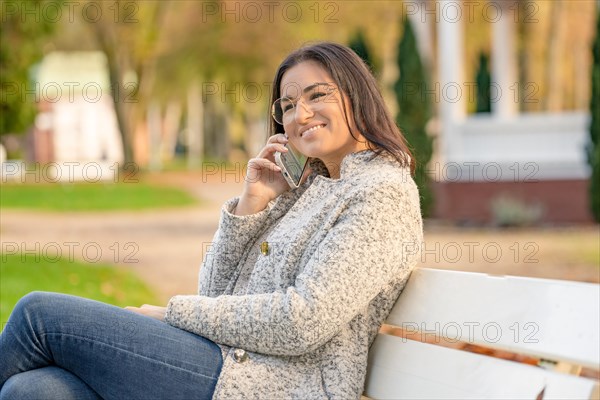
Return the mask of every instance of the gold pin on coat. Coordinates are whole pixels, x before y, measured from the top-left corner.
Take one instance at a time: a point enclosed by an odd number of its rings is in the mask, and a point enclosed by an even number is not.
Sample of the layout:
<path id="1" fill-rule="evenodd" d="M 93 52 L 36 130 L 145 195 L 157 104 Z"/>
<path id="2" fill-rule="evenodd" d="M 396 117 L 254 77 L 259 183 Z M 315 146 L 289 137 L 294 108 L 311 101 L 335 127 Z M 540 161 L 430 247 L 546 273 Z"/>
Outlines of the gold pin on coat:
<path id="1" fill-rule="evenodd" d="M 260 250 L 263 255 L 268 255 L 269 250 L 269 246 L 268 242 L 264 241 L 265 242 L 262 242 L 260 246 Z"/>

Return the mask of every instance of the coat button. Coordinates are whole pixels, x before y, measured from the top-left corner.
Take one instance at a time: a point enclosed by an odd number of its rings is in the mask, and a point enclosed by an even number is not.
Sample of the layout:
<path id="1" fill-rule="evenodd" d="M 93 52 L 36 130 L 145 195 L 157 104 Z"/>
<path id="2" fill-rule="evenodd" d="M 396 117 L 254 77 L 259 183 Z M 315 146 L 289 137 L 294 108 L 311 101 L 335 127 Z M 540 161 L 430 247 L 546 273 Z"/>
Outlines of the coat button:
<path id="1" fill-rule="evenodd" d="M 235 349 L 233 353 L 233 356 L 234 360 L 238 363 L 242 363 L 244 362 L 248 359 L 248 355 L 245 350 L 241 349 Z"/>
<path id="2" fill-rule="evenodd" d="M 262 242 L 260 246 L 260 250 L 263 255 L 268 255 L 269 251 L 269 246 L 268 242 L 264 241 L 265 242 Z"/>

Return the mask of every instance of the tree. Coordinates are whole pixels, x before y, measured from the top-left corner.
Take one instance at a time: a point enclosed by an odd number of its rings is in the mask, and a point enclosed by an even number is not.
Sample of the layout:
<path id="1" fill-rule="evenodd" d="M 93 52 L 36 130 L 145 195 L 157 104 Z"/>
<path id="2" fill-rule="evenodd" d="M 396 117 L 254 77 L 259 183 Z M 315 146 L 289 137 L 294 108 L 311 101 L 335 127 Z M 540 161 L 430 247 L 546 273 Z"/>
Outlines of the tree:
<path id="1" fill-rule="evenodd" d="M 30 76 L 30 68 L 43 57 L 42 41 L 53 33 L 56 24 L 44 16 L 40 11 L 48 1 L 38 0 L 25 0 L 23 1 L 7 1 L 2 4 L 2 22 L 0 26 L 0 88 L 2 92 L 0 99 L 0 134 L 24 132 L 33 122 L 35 115 L 35 95 L 27 93 L 33 92 Z M 62 6 L 62 2 L 54 1 L 53 7 Z"/>
<path id="2" fill-rule="evenodd" d="M 479 65 L 476 77 L 476 86 L 477 90 L 476 95 L 476 113 L 487 113 L 491 112 L 491 78 L 489 68 L 489 57 L 482 52 L 479 57 Z"/>
<path id="3" fill-rule="evenodd" d="M 428 216 L 433 202 L 433 196 L 430 186 L 430 178 L 427 173 L 427 165 L 431 158 L 433 150 L 433 139 L 427 135 L 425 127 L 431 113 L 431 105 L 424 93 L 428 79 L 418 51 L 415 35 L 409 19 L 405 18 L 403 22 L 403 34 L 399 46 L 397 60 L 400 76 L 394 87 L 398 103 L 399 111 L 397 115 L 397 123 L 407 140 L 416 159 L 416 169 L 415 180 L 419 189 L 421 198 L 421 210 L 424 216 Z"/>
<path id="4" fill-rule="evenodd" d="M 356 33 L 350 41 L 348 46 L 366 63 L 373 72 L 375 71 L 373 63 L 362 29 L 358 29 Z"/>
<path id="5" fill-rule="evenodd" d="M 159 35 L 162 31 L 162 24 L 169 6 L 169 2 L 142 2 L 138 0 L 124 3 L 116 2 L 93 2 L 102 9 L 102 15 L 110 15 L 115 18 L 103 18 L 98 21 L 87 21 L 101 49 L 107 56 L 109 77 L 117 122 L 122 141 L 124 154 L 124 167 L 127 168 L 127 164 L 134 161 L 132 141 L 136 126 L 144 116 L 144 110 L 148 105 L 156 76 L 156 64 L 158 56 Z M 136 87 L 132 87 L 131 82 L 126 82 L 126 77 L 133 72 L 137 80 Z"/>
<path id="6" fill-rule="evenodd" d="M 589 191 L 591 210 L 596 221 L 600 223 L 600 10 L 597 14 L 596 38 L 592 47 L 593 58 L 592 75 L 592 89 L 590 105 L 591 111 L 590 142 L 587 149 L 588 161 L 592 170 L 590 181 Z"/>

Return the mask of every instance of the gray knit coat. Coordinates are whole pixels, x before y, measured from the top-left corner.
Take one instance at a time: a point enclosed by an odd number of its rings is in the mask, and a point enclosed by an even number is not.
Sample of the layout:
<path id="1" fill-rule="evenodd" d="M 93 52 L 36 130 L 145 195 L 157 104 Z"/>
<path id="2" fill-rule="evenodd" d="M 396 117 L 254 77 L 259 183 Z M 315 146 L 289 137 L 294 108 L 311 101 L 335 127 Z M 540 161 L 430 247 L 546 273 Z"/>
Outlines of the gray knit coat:
<path id="1" fill-rule="evenodd" d="M 347 155 L 342 162 L 339 179 L 330 179 L 323 164 L 316 159 L 311 162 L 313 172 L 301 187 L 281 195 L 264 210 L 253 215 L 237 216 L 231 213 L 237 204 L 237 197 L 224 204 L 217 232 L 200 270 L 198 295 L 174 296 L 168 304 L 166 318 L 169 324 L 205 337 L 219 344 L 225 357 L 213 399 L 358 399 L 363 391 L 369 346 L 403 288 L 416 262 L 417 248 L 422 240 L 422 222 L 417 189 L 408 169 L 386 154 L 378 155 L 368 150 Z M 268 228 L 273 228 L 267 236 L 268 248 L 255 264 L 244 295 L 232 295 L 237 277 L 254 241 Z"/>

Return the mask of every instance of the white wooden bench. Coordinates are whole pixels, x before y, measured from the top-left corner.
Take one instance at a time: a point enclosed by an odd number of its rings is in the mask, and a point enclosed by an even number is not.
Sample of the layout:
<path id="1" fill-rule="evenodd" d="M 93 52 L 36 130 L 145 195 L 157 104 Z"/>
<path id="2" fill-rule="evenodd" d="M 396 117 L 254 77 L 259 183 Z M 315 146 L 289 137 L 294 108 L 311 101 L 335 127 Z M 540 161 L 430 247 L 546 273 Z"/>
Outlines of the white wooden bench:
<path id="1" fill-rule="evenodd" d="M 401 337 L 380 333 L 370 350 L 368 371 L 364 395 L 373 399 L 588 399 L 600 398 L 598 382 L 594 379 L 578 376 L 582 367 L 594 371 L 600 370 L 600 285 L 587 283 L 508 276 L 495 276 L 484 274 L 420 268 L 416 268 L 385 324 L 402 328 L 407 335 Z M 530 365 L 438 345 L 444 339 L 446 344 L 459 341 L 524 355 L 540 360 L 540 366 Z M 405 336 L 417 337 L 423 341 L 410 340 Z"/>

